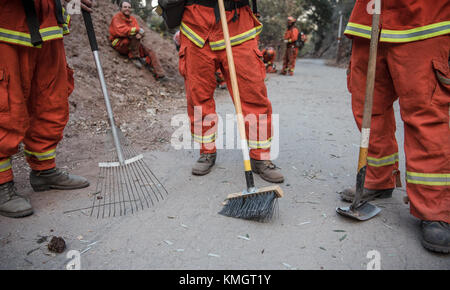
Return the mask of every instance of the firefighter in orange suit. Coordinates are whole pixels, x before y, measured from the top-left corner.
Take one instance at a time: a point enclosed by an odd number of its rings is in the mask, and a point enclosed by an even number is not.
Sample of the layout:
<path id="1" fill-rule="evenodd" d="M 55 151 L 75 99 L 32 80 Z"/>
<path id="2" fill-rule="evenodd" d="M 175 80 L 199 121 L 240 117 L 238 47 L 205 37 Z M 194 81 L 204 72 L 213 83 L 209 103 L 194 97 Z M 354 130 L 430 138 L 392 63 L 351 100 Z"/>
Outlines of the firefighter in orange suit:
<path id="1" fill-rule="evenodd" d="M 128 56 L 139 69 L 144 65 L 151 71 L 156 79 L 163 79 L 165 75 L 164 71 L 159 62 L 154 52 L 148 47 L 143 45 L 141 41 L 144 36 L 144 29 L 140 28 L 136 18 L 131 15 L 131 3 L 123 0 L 120 4 L 120 9 L 121 11 L 114 15 L 111 21 L 109 29 L 109 39 L 113 48 L 121 54 Z"/>
<path id="2" fill-rule="evenodd" d="M 204 175 L 210 172 L 216 158 L 216 149 L 215 145 L 217 118 L 213 96 L 215 88 L 214 73 L 219 67 L 224 74 L 228 87 L 232 95 L 224 39 L 218 9 L 217 1 L 201 0 L 187 0 L 180 29 L 182 34 L 181 41 L 179 68 L 181 75 L 184 76 L 189 115 L 191 122 L 191 132 L 195 141 L 201 143 L 200 157 L 192 169 L 192 173 L 196 175 Z M 272 136 L 272 109 L 264 82 L 265 74 L 265 66 L 261 59 L 262 55 L 255 38 L 262 31 L 262 26 L 250 9 L 248 0 L 235 1 L 231 0 L 225 0 L 226 15 L 228 23 L 241 98 L 243 114 L 249 120 L 246 130 L 253 170 L 263 178 L 271 182 L 283 182 L 284 178 L 279 169 L 270 161 L 270 148 Z"/>
<path id="3" fill-rule="evenodd" d="M 449 119 L 450 87 L 449 55 L 450 47 L 450 2 L 446 0 L 435 0 L 431 6 L 428 1 L 398 0 L 396 1 L 383 1 L 381 8 L 381 34 L 377 57 L 375 87 L 368 160 L 368 166 L 363 197 L 367 200 L 392 196 L 393 189 L 398 185 L 398 164 L 399 160 L 398 147 L 395 135 L 396 129 L 393 104 L 398 99 L 404 126 L 404 145 L 406 160 L 406 187 L 412 215 L 421 220 L 422 234 L 422 245 L 429 250 L 446 253 L 450 253 L 450 142 Z M 353 45 L 348 77 L 348 88 L 352 95 L 352 107 L 357 126 L 361 128 L 371 33 L 371 16 L 367 11 L 370 0 L 356 2 L 344 34 L 353 39 Z M 346 190 L 342 193 L 343 199 L 352 200 L 354 192 Z"/>
<path id="4" fill-rule="evenodd" d="M 268 47 L 270 48 L 266 48 L 262 51 L 263 57 L 263 61 L 266 65 L 266 73 L 276 73 L 277 71 L 275 68 L 275 66 L 274 61 L 276 57 L 276 53 L 274 48 L 272 47 Z"/>
<path id="5" fill-rule="evenodd" d="M 23 1 L 0 0 L 0 162 L 0 215 L 17 218 L 31 215 L 33 211 L 30 201 L 18 193 L 13 183 L 12 156 L 18 152 L 19 144 L 23 141 L 25 158 L 32 170 L 30 174 L 30 182 L 34 191 L 42 191 L 55 188 L 60 189 L 75 189 L 90 186 L 86 178 L 70 174 L 57 168 L 55 162 L 57 145 L 63 136 L 63 132 L 69 117 L 69 109 L 68 98 L 74 87 L 73 72 L 67 65 L 62 35 L 68 34 L 70 17 L 63 9 L 59 0 Z M 82 8 L 90 11 L 91 1 L 82 0 Z"/>
<path id="6" fill-rule="evenodd" d="M 283 60 L 283 68 L 281 74 L 285 75 L 287 74 L 291 76 L 294 74 L 295 65 L 298 52 L 298 48 L 295 44 L 298 38 L 299 30 L 295 27 L 296 19 L 290 15 L 287 20 L 287 29 L 284 36 L 284 41 L 286 44 L 286 49 L 285 54 Z"/>

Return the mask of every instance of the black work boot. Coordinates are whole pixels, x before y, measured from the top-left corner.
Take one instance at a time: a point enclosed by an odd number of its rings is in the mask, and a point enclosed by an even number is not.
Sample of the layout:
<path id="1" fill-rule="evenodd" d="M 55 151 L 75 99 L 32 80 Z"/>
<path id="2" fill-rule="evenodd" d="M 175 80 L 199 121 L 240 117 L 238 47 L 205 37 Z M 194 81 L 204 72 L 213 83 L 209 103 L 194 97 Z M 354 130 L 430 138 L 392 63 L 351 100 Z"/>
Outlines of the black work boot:
<path id="1" fill-rule="evenodd" d="M 33 209 L 28 199 L 18 194 L 15 187 L 13 182 L 11 181 L 0 185 L 0 214 L 7 217 L 18 218 L 28 216 L 33 214 Z"/>
<path id="2" fill-rule="evenodd" d="M 269 160 L 256 160 L 251 158 L 251 162 L 252 170 L 254 173 L 258 174 L 265 180 L 272 183 L 280 183 L 284 182 L 284 177 L 278 167 Z"/>
<path id="3" fill-rule="evenodd" d="M 139 58 L 132 58 L 131 61 L 138 69 L 142 69 L 143 65 L 141 59 Z"/>
<path id="4" fill-rule="evenodd" d="M 53 189 L 61 189 L 63 190 L 84 188 L 89 186 L 89 182 L 86 178 L 79 176 L 70 174 L 67 172 L 57 168 L 47 170 L 43 171 L 36 171 L 32 170 L 30 173 L 30 183 L 34 191 L 43 191 Z"/>
<path id="5" fill-rule="evenodd" d="M 200 157 L 195 164 L 192 169 L 192 174 L 202 176 L 200 175 L 205 175 L 209 173 L 215 163 L 217 153 L 204 153 L 200 155 Z"/>
<path id="6" fill-rule="evenodd" d="M 433 252 L 446 253 L 446 254 L 450 253 L 450 224 L 445 222 L 437 221 L 421 221 L 422 233 L 422 243 L 423 247 Z"/>
<path id="7" fill-rule="evenodd" d="M 372 190 L 365 188 L 364 188 L 362 197 L 362 201 L 371 201 L 375 199 L 380 199 L 391 198 L 394 189 L 393 188 L 389 189 L 377 190 Z M 341 195 L 341 199 L 344 201 L 349 202 L 353 202 L 354 196 L 355 198 L 355 193 L 356 189 L 354 188 L 348 188 L 350 189 L 346 189 L 338 193 Z"/>

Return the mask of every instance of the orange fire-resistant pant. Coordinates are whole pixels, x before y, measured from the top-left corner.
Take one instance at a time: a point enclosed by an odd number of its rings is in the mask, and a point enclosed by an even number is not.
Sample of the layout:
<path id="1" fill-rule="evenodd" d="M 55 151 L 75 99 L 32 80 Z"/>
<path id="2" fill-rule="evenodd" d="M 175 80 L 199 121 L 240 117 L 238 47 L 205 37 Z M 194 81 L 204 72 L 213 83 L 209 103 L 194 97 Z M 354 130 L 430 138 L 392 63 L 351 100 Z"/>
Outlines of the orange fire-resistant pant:
<path id="1" fill-rule="evenodd" d="M 212 51 L 208 42 L 201 48 L 197 46 L 182 33 L 179 66 L 180 73 L 185 79 L 185 86 L 189 117 L 191 122 L 191 132 L 195 141 L 201 143 L 201 153 L 216 153 L 215 141 L 217 128 L 217 117 L 215 109 L 214 92 L 216 87 L 215 72 L 220 68 L 224 75 L 230 94 L 232 94 L 228 63 L 225 50 Z M 250 157 L 257 160 L 270 160 L 270 151 L 272 107 L 267 95 L 266 87 L 264 82 L 265 74 L 265 67 L 255 39 L 251 39 L 241 44 L 232 47 L 243 113 L 246 123 L 246 131 L 250 149 Z"/>
<path id="2" fill-rule="evenodd" d="M 396 127 L 393 106 L 394 101 L 399 100 L 400 111 L 404 126 L 404 147 L 406 159 L 406 171 L 407 193 L 410 200 L 410 213 L 421 220 L 442 221 L 450 223 L 450 142 L 449 119 L 450 86 L 439 82 L 437 75 L 450 79 L 449 62 L 450 35 L 447 35 L 403 44 L 380 43 L 378 51 L 375 86 L 368 160 L 368 166 L 365 187 L 369 189 L 381 189 L 394 188 L 396 184 L 396 174 L 398 174 L 398 147 L 395 135 Z M 348 76 L 348 87 L 352 95 L 352 106 L 355 119 L 359 128 L 361 128 L 369 50 L 369 40 L 354 38 L 350 69 Z"/>
<path id="3" fill-rule="evenodd" d="M 73 71 L 67 66 L 63 40 L 59 39 L 42 43 L 42 48 L 36 48 L 0 43 L 0 184 L 13 180 L 13 174 L 11 168 L 11 156 L 18 152 L 18 146 L 22 141 L 25 146 L 24 150 L 28 163 L 33 170 L 47 170 L 55 167 L 56 146 L 63 136 L 63 131 L 69 117 L 69 111 L 68 98 L 74 88 Z"/>
<path id="4" fill-rule="evenodd" d="M 146 46 L 142 44 L 140 40 L 139 40 L 134 37 L 130 38 L 121 38 L 114 47 L 114 49 L 123 55 L 127 55 L 130 58 L 137 58 L 135 57 L 145 58 L 146 63 L 152 68 L 154 72 L 157 76 L 161 76 L 166 75 L 156 56 L 153 50 Z"/>
<path id="5" fill-rule="evenodd" d="M 298 53 L 298 49 L 295 45 L 289 44 L 288 44 L 286 48 L 285 54 L 283 60 L 283 68 L 282 72 L 286 72 L 293 73 L 295 69 L 296 61 Z"/>

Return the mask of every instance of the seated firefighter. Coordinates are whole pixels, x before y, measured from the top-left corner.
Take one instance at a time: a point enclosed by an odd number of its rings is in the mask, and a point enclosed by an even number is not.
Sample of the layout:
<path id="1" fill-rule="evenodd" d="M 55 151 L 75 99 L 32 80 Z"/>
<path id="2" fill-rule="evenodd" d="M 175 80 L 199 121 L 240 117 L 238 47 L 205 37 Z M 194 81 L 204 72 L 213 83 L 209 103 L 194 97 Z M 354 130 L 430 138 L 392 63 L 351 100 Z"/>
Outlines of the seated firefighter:
<path id="1" fill-rule="evenodd" d="M 263 56 L 263 62 L 265 63 L 266 67 L 266 73 L 275 73 L 277 72 L 276 67 L 274 63 L 276 55 L 275 49 L 272 47 L 267 47 L 269 48 L 265 48 L 262 52 Z"/>
<path id="2" fill-rule="evenodd" d="M 131 15 L 131 3 L 123 0 L 120 4 L 120 11 L 112 19 L 109 29 L 109 39 L 111 42 L 113 48 L 123 55 L 127 55 L 139 69 L 143 66 L 146 66 L 157 80 L 165 78 L 165 74 L 154 52 L 148 47 L 142 44 L 141 40 L 144 36 L 144 30 L 140 28 L 136 18 Z"/>

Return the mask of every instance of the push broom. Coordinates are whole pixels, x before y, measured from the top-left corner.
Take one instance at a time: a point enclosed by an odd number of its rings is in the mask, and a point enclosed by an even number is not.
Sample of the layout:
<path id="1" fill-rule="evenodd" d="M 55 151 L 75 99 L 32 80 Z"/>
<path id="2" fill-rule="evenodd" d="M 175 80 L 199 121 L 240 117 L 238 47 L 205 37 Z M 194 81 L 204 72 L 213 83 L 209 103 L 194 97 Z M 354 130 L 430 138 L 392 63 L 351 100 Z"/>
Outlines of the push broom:
<path id="1" fill-rule="evenodd" d="M 90 44 L 93 54 L 106 106 L 111 131 L 109 135 L 112 139 L 114 149 L 110 150 L 111 155 L 108 161 L 99 163 L 100 171 L 93 203 L 91 207 L 90 216 L 105 217 L 110 216 L 125 215 L 129 212 L 133 213 L 143 209 L 152 205 L 157 201 L 162 200 L 167 193 L 167 191 L 143 160 L 143 155 L 135 152 L 130 143 L 116 126 L 110 101 L 98 53 L 98 47 L 92 20 L 90 13 L 83 10 L 82 12 Z M 107 145 L 112 141 L 108 140 Z"/>
<path id="2" fill-rule="evenodd" d="M 240 98 L 233 56 L 223 0 L 218 0 L 220 15 L 226 48 L 227 59 L 228 63 L 235 108 L 237 117 L 237 122 L 239 131 L 244 162 L 245 174 L 247 189 L 242 192 L 229 194 L 226 199 L 223 209 L 218 213 L 226 216 L 253 220 L 262 222 L 270 220 L 273 216 L 277 208 L 277 199 L 283 196 L 283 192 L 279 186 L 273 186 L 257 189 L 255 186 L 250 160 L 248 147 L 246 137 L 245 127 Z"/>

